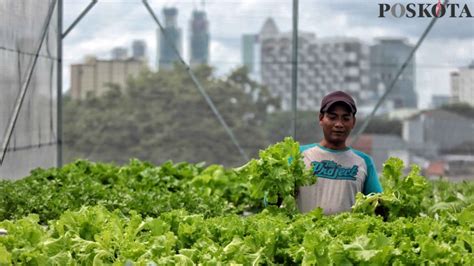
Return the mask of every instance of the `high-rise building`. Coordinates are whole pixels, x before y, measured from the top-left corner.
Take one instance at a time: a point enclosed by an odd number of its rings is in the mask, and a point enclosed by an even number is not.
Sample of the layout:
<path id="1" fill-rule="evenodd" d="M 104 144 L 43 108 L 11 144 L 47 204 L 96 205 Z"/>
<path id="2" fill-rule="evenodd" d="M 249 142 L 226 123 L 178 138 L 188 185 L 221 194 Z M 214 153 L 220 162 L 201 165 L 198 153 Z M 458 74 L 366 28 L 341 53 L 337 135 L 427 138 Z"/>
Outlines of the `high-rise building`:
<path id="1" fill-rule="evenodd" d="M 128 53 L 127 49 L 124 47 L 116 47 L 111 50 L 112 59 L 115 60 L 122 60 L 127 59 Z"/>
<path id="2" fill-rule="evenodd" d="M 370 47 L 370 95 L 374 101 L 379 99 L 389 87 L 404 62 L 411 52 L 414 46 L 408 43 L 407 39 L 393 38 L 379 38 L 376 43 Z M 387 103 L 396 109 L 401 108 L 417 108 L 417 95 L 415 89 L 415 56 L 410 61 L 401 75 L 395 84 L 393 89 L 387 97 Z"/>
<path id="3" fill-rule="evenodd" d="M 258 35 L 254 34 L 244 34 L 242 37 L 241 51 L 242 59 L 242 65 L 246 67 L 249 73 L 253 73 L 255 71 L 256 59 L 256 48 L 258 40 Z"/>
<path id="4" fill-rule="evenodd" d="M 166 36 L 166 40 L 160 29 L 157 30 L 158 42 L 157 40 L 158 46 L 157 52 L 158 58 L 158 70 L 168 69 L 172 69 L 174 62 L 177 62 L 179 59 L 172 46 L 174 46 L 180 54 L 182 50 L 182 33 L 181 29 L 177 26 L 177 20 L 178 10 L 175 8 L 164 8 L 163 13 L 165 20 L 164 31 Z"/>
<path id="5" fill-rule="evenodd" d="M 452 97 L 452 101 L 453 103 L 457 103 L 460 102 L 459 95 L 460 97 L 459 88 L 459 72 L 457 71 L 455 71 L 450 73 L 450 88 Z"/>
<path id="6" fill-rule="evenodd" d="M 450 104 L 452 101 L 452 97 L 449 95 L 443 95 L 436 94 L 432 95 L 431 103 L 431 107 L 436 109 L 441 107 L 444 105 Z"/>
<path id="7" fill-rule="evenodd" d="M 297 104 L 299 110 L 317 110 L 324 95 L 335 90 L 343 90 L 349 93 L 359 102 L 364 98 L 363 88 L 367 87 L 369 82 L 368 75 L 368 46 L 354 38 L 316 38 L 316 34 L 308 33 L 299 33 L 298 70 L 298 95 Z M 280 97 L 282 110 L 289 110 L 291 106 L 292 33 L 280 33 L 273 20 L 269 19 L 265 23 L 259 36 L 261 47 L 261 71 L 262 83 L 268 87 L 272 95 Z"/>
<path id="8" fill-rule="evenodd" d="M 190 62 L 192 66 L 196 65 L 205 64 L 209 64 L 209 23 L 206 17 L 206 13 L 203 11 L 199 11 L 195 10 L 192 15 L 192 19 L 190 22 L 191 33 L 190 40 L 190 50 L 191 58 Z"/>
<path id="9" fill-rule="evenodd" d="M 138 75 L 146 66 L 143 60 L 138 60 L 131 58 L 124 60 L 120 59 L 108 60 L 99 60 L 94 57 L 88 57 L 83 64 L 71 64 L 71 98 L 76 99 L 84 99 L 91 96 L 100 96 L 109 90 L 109 84 L 115 84 L 124 87 L 128 78 Z"/>
<path id="10" fill-rule="evenodd" d="M 259 38 L 262 40 L 268 38 L 266 37 L 271 37 L 275 36 L 279 34 L 279 31 L 277 26 L 273 18 L 268 18 L 264 23 L 261 30 L 259 34 Z"/>
<path id="11" fill-rule="evenodd" d="M 146 45 L 145 41 L 141 40 L 134 40 L 132 44 L 132 57 L 137 60 L 145 60 L 146 56 Z"/>
<path id="12" fill-rule="evenodd" d="M 458 103 L 467 103 L 474 106 L 474 60 L 469 66 L 462 68 L 455 72 L 451 72 L 451 91 L 453 102 Z"/>

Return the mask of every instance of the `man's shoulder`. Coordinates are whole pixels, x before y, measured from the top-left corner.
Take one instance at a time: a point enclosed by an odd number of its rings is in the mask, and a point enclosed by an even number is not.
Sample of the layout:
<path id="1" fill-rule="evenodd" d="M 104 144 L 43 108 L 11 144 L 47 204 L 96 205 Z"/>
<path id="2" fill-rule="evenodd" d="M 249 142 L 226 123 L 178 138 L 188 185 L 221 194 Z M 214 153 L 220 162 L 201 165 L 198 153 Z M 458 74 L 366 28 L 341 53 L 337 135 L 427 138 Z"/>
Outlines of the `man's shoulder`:
<path id="1" fill-rule="evenodd" d="M 373 161 L 371 156 L 359 150 L 352 148 L 351 147 L 351 151 L 353 151 L 355 155 L 356 155 L 362 158 L 367 164 L 367 165 L 372 164 L 373 164 Z"/>
<path id="2" fill-rule="evenodd" d="M 315 143 L 311 143 L 313 144 L 300 145 L 300 153 L 306 152 L 305 151 L 315 147 L 318 145 Z"/>
<path id="3" fill-rule="evenodd" d="M 371 158 L 371 156 L 359 150 L 355 149 L 351 147 L 350 149 L 357 155 L 360 157 L 365 158 L 363 159 L 370 158 Z"/>

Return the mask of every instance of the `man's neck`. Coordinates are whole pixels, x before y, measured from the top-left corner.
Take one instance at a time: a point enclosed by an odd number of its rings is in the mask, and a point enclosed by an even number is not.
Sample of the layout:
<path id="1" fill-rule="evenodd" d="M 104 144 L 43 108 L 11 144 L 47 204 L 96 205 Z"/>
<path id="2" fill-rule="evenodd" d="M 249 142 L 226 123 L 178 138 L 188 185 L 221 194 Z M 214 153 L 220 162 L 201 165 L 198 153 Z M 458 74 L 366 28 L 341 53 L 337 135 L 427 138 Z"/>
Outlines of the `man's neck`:
<path id="1" fill-rule="evenodd" d="M 346 147 L 345 142 L 337 143 L 333 143 L 329 142 L 325 139 L 323 139 L 320 143 L 320 145 L 326 148 L 334 150 L 342 150 L 347 149 L 347 145 Z"/>

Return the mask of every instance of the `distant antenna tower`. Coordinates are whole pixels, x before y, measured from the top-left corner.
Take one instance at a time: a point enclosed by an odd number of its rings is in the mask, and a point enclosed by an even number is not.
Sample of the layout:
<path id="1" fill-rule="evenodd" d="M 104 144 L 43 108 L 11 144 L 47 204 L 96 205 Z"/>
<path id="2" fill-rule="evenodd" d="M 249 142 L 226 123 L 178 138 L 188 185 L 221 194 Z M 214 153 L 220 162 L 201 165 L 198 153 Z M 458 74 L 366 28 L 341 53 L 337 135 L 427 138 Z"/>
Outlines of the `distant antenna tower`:
<path id="1" fill-rule="evenodd" d="M 205 11 L 205 0 L 202 0 L 201 4 L 202 2 L 202 10 Z"/>

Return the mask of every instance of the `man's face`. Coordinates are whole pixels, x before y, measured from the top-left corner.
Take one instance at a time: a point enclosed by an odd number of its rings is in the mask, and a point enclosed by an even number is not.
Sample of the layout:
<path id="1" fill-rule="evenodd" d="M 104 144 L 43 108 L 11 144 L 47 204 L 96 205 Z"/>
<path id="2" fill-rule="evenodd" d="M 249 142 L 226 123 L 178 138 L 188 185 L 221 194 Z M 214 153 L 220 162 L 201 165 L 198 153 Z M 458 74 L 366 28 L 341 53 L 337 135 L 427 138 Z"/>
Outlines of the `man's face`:
<path id="1" fill-rule="evenodd" d="M 324 136 L 326 140 L 331 143 L 336 144 L 345 143 L 346 140 L 354 127 L 355 123 L 355 118 L 346 104 L 338 102 L 334 104 L 329 108 L 327 112 L 319 115 L 319 123 L 323 130 Z"/>

